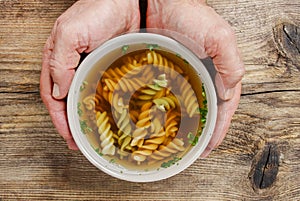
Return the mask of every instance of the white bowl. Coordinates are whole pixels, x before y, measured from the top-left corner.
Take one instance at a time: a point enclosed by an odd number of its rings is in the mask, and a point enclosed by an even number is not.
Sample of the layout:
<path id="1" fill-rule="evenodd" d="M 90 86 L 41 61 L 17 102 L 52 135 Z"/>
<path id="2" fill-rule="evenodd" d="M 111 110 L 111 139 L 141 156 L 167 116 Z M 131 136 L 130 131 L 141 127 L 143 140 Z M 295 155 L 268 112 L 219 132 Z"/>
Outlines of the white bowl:
<path id="1" fill-rule="evenodd" d="M 91 163 L 104 172 L 114 177 L 124 180 L 135 182 L 147 182 L 156 181 L 168 178 L 179 173 L 191 165 L 201 154 L 205 149 L 211 138 L 215 126 L 217 114 L 217 99 L 214 85 L 208 72 L 201 60 L 187 48 L 178 42 L 168 37 L 156 34 L 148 33 L 131 33 L 116 37 L 106 42 L 96 49 L 85 58 L 78 68 L 69 91 L 67 105 L 67 110 L 69 125 L 74 139 L 80 150 Z M 118 58 L 123 55 L 136 50 L 145 48 L 156 49 L 156 48 L 163 49 L 177 55 L 179 55 L 195 69 L 204 86 L 207 102 L 208 113 L 207 113 L 205 126 L 195 146 L 192 146 L 190 150 L 182 156 L 168 161 L 172 164 L 154 169 L 138 169 L 125 167 L 113 159 L 109 160 L 98 153 L 90 142 L 85 131 L 83 132 L 80 124 L 81 118 L 79 114 L 82 110 L 80 100 L 81 89 L 87 84 L 86 80 L 91 71 L 96 72 L 95 69 L 100 64 L 108 67 L 112 63 Z M 108 60 L 106 55 L 110 55 Z M 89 136 L 93 134 L 94 130 Z"/>

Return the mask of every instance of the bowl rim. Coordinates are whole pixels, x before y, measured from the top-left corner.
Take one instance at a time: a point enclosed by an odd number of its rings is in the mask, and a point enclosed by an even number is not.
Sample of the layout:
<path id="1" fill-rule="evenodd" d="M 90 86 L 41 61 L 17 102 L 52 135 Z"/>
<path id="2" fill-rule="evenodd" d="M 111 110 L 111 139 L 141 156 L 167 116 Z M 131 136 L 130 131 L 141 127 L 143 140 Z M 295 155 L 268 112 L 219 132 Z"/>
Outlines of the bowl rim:
<path id="1" fill-rule="evenodd" d="M 119 179 L 134 182 L 150 182 L 157 181 L 171 177 L 179 173 L 187 168 L 197 160 L 206 148 L 213 134 L 217 116 L 217 97 L 214 85 L 209 73 L 199 58 L 190 50 L 179 42 L 173 39 L 163 35 L 152 33 L 129 33 L 118 36 L 107 41 L 94 50 L 82 61 L 77 69 L 70 87 L 67 100 L 67 117 L 71 133 L 79 149 L 90 162 L 99 169 L 108 174 Z M 151 44 L 159 44 L 159 46 L 175 51 L 191 64 L 198 73 L 203 84 L 206 92 L 208 112 L 205 127 L 196 146 L 192 147 L 176 165 L 156 171 L 142 172 L 128 170 L 122 167 L 117 164 L 111 163 L 97 154 L 88 141 L 84 134 L 81 132 L 79 124 L 79 118 L 77 112 L 77 105 L 80 93 L 79 89 L 82 83 L 88 74 L 88 73 L 101 58 L 105 54 L 110 52 L 116 49 L 121 48 L 125 45 L 140 44 L 142 43 Z"/>

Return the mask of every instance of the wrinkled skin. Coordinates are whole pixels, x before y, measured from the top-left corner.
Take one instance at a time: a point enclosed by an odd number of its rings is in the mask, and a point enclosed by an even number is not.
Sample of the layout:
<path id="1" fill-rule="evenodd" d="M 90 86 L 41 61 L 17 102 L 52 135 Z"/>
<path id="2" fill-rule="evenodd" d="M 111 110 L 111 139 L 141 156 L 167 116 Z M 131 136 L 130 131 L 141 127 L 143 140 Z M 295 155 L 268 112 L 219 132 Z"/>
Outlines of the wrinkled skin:
<path id="1" fill-rule="evenodd" d="M 216 125 L 212 138 L 208 146 L 202 155 L 202 157 L 206 157 L 214 148 L 221 144 L 229 128 L 231 119 L 238 106 L 241 92 L 241 80 L 245 70 L 239 53 L 237 47 L 234 32 L 227 22 L 220 17 L 213 9 L 200 0 L 154 0 L 149 2 L 147 14 L 147 28 L 153 28 L 166 29 L 183 35 L 192 40 L 198 47 L 192 47 L 199 57 L 203 58 L 209 56 L 212 58 L 217 72 L 215 79 L 218 95 L 223 101 L 218 104 L 218 113 Z"/>
<path id="2" fill-rule="evenodd" d="M 105 41 L 121 33 L 134 31 L 139 28 L 140 17 L 138 4 L 137 0 L 124 1 L 120 0 L 82 0 L 77 2 L 58 18 L 46 43 L 43 54 L 43 61 L 40 82 L 40 86 L 41 96 L 48 110 L 54 124 L 60 134 L 66 141 L 70 149 L 78 149 L 72 137 L 67 121 L 65 98 L 67 94 L 82 52 L 89 53 Z M 218 116 L 215 130 L 212 138 L 202 157 L 206 157 L 212 150 L 222 142 L 228 130 L 232 116 L 237 108 L 239 102 L 241 90 L 241 79 L 244 73 L 243 64 L 236 46 L 234 33 L 228 24 L 211 8 L 205 5 L 204 1 L 196 0 L 148 0 L 147 23 L 147 27 L 162 29 L 167 29 L 184 35 L 194 41 L 196 41 L 197 47 L 195 51 L 202 58 L 208 56 L 212 57 L 217 71 L 215 79 L 217 87 L 218 94 L 224 101 L 218 105 Z"/>
<path id="3" fill-rule="evenodd" d="M 115 0 L 82 0 L 77 2 L 57 19 L 50 36 L 47 41 L 44 49 L 43 56 L 42 70 L 40 80 L 40 91 L 42 99 L 48 110 L 54 124 L 60 134 L 66 141 L 70 149 L 78 149 L 72 137 L 67 121 L 65 98 L 67 94 L 77 66 L 80 59 L 80 53 L 84 52 L 89 53 L 105 41 L 121 33 L 133 31 L 139 29 L 140 18 L 138 0 L 125 1 Z"/>

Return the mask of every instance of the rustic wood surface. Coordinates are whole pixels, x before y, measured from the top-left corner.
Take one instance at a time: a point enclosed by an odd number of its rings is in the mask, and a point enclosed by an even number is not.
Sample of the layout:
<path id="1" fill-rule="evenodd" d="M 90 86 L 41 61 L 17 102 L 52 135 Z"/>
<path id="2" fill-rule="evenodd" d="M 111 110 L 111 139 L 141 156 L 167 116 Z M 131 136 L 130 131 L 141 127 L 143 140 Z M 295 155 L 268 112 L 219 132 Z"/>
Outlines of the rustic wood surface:
<path id="1" fill-rule="evenodd" d="M 162 181 L 150 183 L 134 183 L 123 181 L 110 177 L 90 164 L 81 153 L 68 150 L 64 141 L 57 133 L 39 95 L 39 78 L 41 67 L 41 51 L 56 18 L 75 1 L 73 0 L 0 0 L 0 141 L 0 201 L 5 200 L 206 200 L 274 200 L 293 201 L 300 200 L 300 33 L 300 0 L 251 0 L 209 0 L 208 3 L 234 27 L 246 67 L 246 74 L 243 80 L 243 87 L 241 101 L 228 134 L 222 145 L 206 159 L 199 159 L 190 167 L 178 175 Z"/>

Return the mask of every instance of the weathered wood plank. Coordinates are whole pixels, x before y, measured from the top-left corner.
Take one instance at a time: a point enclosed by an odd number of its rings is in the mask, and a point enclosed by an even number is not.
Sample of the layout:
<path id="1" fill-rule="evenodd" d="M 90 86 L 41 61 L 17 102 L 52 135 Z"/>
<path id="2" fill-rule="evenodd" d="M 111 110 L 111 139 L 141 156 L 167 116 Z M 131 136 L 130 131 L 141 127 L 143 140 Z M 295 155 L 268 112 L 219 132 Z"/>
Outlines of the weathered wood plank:
<path id="1" fill-rule="evenodd" d="M 205 159 L 199 159 L 190 167 L 178 175 L 166 180 L 147 184 L 132 183 L 118 180 L 106 175 L 89 163 L 81 153 L 68 150 L 66 145 L 53 126 L 47 111 L 39 96 L 39 78 L 43 45 L 50 32 L 56 18 L 75 1 L 71 0 L 0 0 L 0 160 L 0 200 L 214 200 L 300 200 L 300 128 L 300 85 L 299 58 L 297 54 L 299 32 L 295 34 L 300 25 L 300 2 L 296 0 L 289 1 L 277 0 L 264 1 L 260 0 L 251 1 L 243 0 L 235 1 L 209 0 L 208 3 L 233 26 L 236 31 L 238 43 L 245 61 L 246 68 L 240 105 L 234 117 L 228 134 L 221 146 Z M 276 146 L 276 151 L 267 151 Z M 260 174 L 254 174 L 255 170 Z"/>

